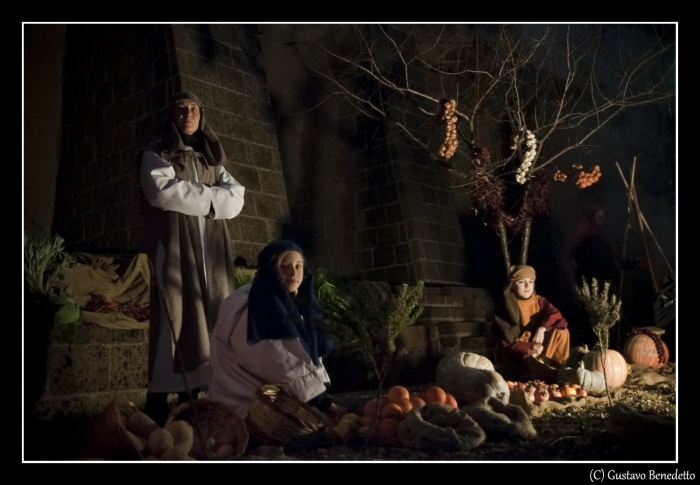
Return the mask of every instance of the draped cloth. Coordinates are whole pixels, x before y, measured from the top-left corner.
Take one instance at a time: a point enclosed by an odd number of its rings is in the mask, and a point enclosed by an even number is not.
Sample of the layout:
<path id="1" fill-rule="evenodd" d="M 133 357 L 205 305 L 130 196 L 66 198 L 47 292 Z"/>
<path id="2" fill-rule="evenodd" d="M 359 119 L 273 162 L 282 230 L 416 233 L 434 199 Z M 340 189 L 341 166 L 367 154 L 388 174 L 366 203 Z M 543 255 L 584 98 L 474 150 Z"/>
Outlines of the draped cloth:
<path id="1" fill-rule="evenodd" d="M 242 196 L 244 189 L 222 168 L 227 159 L 218 137 L 208 122 L 200 101 L 193 93 L 179 93 L 172 98 L 172 107 L 179 99 L 193 99 L 200 107 L 200 123 L 198 131 L 190 136 L 180 134 L 170 117 L 163 124 L 159 135 L 139 155 L 142 185 L 147 196 L 141 200 L 147 251 L 151 268 L 151 322 L 149 334 L 149 383 L 160 378 L 154 374 L 158 352 L 164 353 L 170 341 L 170 356 L 162 355 L 158 359 L 165 359 L 170 367 L 169 372 L 180 374 L 198 371 L 199 382 L 190 382 L 190 387 L 204 384 L 209 356 L 209 336 L 215 323 L 219 305 L 235 288 L 233 254 L 226 219 L 239 214 L 243 204 Z M 153 174 L 157 171 L 144 166 L 145 156 L 171 166 L 174 176 L 165 183 L 160 179 L 156 182 Z M 160 392 L 177 392 L 185 390 L 185 382 L 174 384 L 172 377 L 151 391 Z M 225 216 L 215 210 L 225 204 L 236 206 Z M 162 195 L 176 186 L 181 187 L 179 192 Z M 206 208 L 202 214 L 194 215 L 202 206 Z M 147 199 L 149 191 L 157 193 Z M 218 201 L 232 199 L 223 203 Z"/>

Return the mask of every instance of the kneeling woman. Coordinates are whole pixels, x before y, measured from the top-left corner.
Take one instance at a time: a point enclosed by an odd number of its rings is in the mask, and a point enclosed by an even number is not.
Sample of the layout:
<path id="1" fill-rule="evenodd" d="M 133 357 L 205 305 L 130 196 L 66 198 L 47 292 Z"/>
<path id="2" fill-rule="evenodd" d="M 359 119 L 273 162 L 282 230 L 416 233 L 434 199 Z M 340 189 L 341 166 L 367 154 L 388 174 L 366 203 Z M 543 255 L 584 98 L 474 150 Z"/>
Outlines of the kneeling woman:
<path id="1" fill-rule="evenodd" d="M 529 367 L 527 361 L 530 357 L 539 358 L 551 366 L 557 368 L 564 365 L 569 356 L 570 338 L 567 322 L 558 309 L 543 297 L 535 293 L 535 283 L 536 275 L 533 267 L 525 265 L 511 266 L 509 281 L 504 290 L 504 296 L 500 310 L 496 312 L 495 319 L 499 333 L 499 339 L 496 346 L 496 363 L 506 378 L 519 380 L 529 378 Z"/>
<path id="2" fill-rule="evenodd" d="M 325 392 L 331 381 L 322 363 L 322 357 L 332 349 L 332 344 L 322 330 L 323 319 L 314 291 L 311 272 L 306 266 L 301 248 L 290 241 L 276 240 L 267 245 L 258 256 L 258 270 L 252 284 L 241 286 L 222 302 L 211 340 L 209 397 L 232 407 L 241 417 L 245 417 L 256 390 L 263 384 L 282 384 L 301 400 L 308 403 L 335 421 L 348 410 L 332 400 Z"/>

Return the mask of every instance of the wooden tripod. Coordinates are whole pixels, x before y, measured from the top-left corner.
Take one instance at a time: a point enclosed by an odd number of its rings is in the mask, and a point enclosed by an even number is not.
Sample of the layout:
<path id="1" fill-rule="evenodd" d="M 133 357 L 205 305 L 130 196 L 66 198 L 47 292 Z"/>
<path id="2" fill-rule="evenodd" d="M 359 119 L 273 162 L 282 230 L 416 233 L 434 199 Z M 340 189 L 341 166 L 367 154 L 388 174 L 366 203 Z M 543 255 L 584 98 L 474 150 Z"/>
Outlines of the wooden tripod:
<path id="1" fill-rule="evenodd" d="M 636 167 L 636 158 L 634 156 L 629 184 L 626 179 L 618 162 L 615 163 L 625 186 L 627 190 L 628 198 L 628 219 L 625 230 L 622 258 L 625 261 L 627 254 L 628 235 L 631 227 L 635 225 L 641 235 L 646 259 L 655 294 L 658 295 L 659 289 L 647 242 L 647 234 L 651 237 L 659 253 L 665 262 L 670 274 L 675 274 L 673 267 L 669 262 L 659 244 L 640 209 L 634 182 Z M 619 293 L 622 297 L 625 273 L 623 269 L 620 276 Z M 618 342 L 621 342 L 620 337 L 621 325 L 618 325 Z"/>

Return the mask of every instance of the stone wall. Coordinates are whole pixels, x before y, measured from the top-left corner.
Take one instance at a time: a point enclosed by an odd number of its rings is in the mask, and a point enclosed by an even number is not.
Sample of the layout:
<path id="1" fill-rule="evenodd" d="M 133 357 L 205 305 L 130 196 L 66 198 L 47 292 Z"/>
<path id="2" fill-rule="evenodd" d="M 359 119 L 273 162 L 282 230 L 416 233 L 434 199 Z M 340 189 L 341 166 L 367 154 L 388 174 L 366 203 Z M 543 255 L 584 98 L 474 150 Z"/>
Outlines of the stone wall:
<path id="1" fill-rule="evenodd" d="M 47 377 L 44 391 L 37 404 L 37 416 L 41 419 L 50 419 L 61 416 L 93 416 L 99 414 L 114 397 L 123 394 L 141 409 L 145 401 L 147 382 L 148 332 L 142 329 L 126 330 L 107 329 L 95 324 L 79 324 L 70 332 L 56 326 L 52 329 L 48 354 Z"/>

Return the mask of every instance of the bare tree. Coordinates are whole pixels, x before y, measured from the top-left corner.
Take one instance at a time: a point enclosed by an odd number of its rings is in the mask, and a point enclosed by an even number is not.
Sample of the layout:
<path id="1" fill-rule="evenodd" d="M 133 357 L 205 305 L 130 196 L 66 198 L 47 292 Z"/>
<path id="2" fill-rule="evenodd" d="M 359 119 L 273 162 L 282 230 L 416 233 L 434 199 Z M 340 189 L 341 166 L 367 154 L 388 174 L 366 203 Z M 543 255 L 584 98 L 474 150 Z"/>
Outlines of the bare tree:
<path id="1" fill-rule="evenodd" d="M 522 234 L 520 263 L 526 263 L 533 215 L 548 211 L 550 181 L 573 181 L 582 188 L 598 181 L 600 168 L 572 164 L 562 171 L 555 165 L 571 152 L 588 150 L 593 139 L 621 112 L 644 105 L 672 102 L 675 94 L 675 25 L 357 25 L 334 29 L 330 37 L 304 37 L 297 47 L 308 68 L 325 86 L 328 97 L 341 96 L 359 112 L 385 122 L 389 131 L 398 131 L 463 182 L 456 185 L 470 191 L 474 210 L 492 214 L 496 232 L 500 237 L 506 272 L 511 264 L 507 233 Z M 505 193 L 515 191 L 516 204 L 506 207 Z"/>

